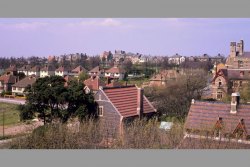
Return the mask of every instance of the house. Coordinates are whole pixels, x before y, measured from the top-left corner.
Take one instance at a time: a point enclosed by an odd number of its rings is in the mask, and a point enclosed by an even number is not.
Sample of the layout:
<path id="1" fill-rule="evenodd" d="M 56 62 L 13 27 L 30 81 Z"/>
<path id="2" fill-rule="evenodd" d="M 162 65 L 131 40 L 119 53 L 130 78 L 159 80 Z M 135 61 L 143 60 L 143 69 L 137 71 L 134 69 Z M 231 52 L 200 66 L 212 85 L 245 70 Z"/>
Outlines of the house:
<path id="1" fill-rule="evenodd" d="M 105 77 L 108 78 L 122 80 L 124 78 L 125 72 L 123 69 L 118 67 L 119 66 L 115 66 L 105 71 Z"/>
<path id="2" fill-rule="evenodd" d="M 86 93 L 90 93 L 91 92 L 96 93 L 99 89 L 100 86 L 103 87 L 105 86 L 105 82 L 104 82 L 99 78 L 101 77 L 95 76 L 91 76 L 90 78 L 84 81 L 84 85 L 85 85 L 84 89 Z"/>
<path id="3" fill-rule="evenodd" d="M 80 65 L 78 66 L 72 70 L 71 71 L 71 75 L 76 76 L 74 77 L 78 77 L 80 73 L 84 72 L 87 73 L 87 70 L 83 67 Z"/>
<path id="4" fill-rule="evenodd" d="M 19 68 L 17 72 L 20 73 L 24 73 L 26 77 L 27 76 L 28 76 L 29 71 L 31 70 L 31 66 L 29 65 L 24 65 L 23 67 Z"/>
<path id="5" fill-rule="evenodd" d="M 240 95 L 237 91 L 236 93 L 232 93 L 231 103 L 196 101 L 193 99 L 184 127 L 186 136 L 193 137 L 197 136 L 205 136 L 218 139 L 222 139 L 225 142 L 228 138 L 243 141 L 248 140 L 250 136 L 250 104 L 240 104 Z"/>
<path id="6" fill-rule="evenodd" d="M 37 78 L 34 76 L 28 76 L 23 79 L 19 81 L 12 85 L 12 94 L 16 96 L 17 95 L 21 95 L 25 96 L 25 88 L 30 85 L 31 86 L 35 83 Z"/>
<path id="7" fill-rule="evenodd" d="M 103 77 L 104 75 L 104 70 L 102 69 L 98 66 L 96 66 L 96 67 L 89 71 L 89 75 L 92 76 L 96 76 Z"/>
<path id="8" fill-rule="evenodd" d="M 175 70 L 162 70 L 160 73 L 153 75 L 154 76 L 150 78 L 149 86 L 166 86 L 169 81 L 175 81 L 179 75 L 179 74 L 180 73 Z"/>
<path id="9" fill-rule="evenodd" d="M 212 91 L 212 97 L 215 99 L 220 100 L 224 97 L 230 92 L 232 92 L 239 91 L 242 87 L 242 86 L 250 81 L 250 69 L 220 69 L 214 76 L 211 83 Z"/>
<path id="10" fill-rule="evenodd" d="M 28 75 L 28 76 L 32 76 L 35 75 L 36 77 L 40 77 L 40 71 L 41 67 L 38 65 L 37 65 L 33 67 L 29 70 Z"/>
<path id="11" fill-rule="evenodd" d="M 229 68 L 241 68 L 243 69 L 250 68 L 250 52 L 248 52 L 244 51 L 244 41 L 242 40 L 240 40 L 240 42 L 236 44 L 236 42 L 231 42 L 230 45 L 230 54 L 226 61 L 226 67 Z"/>
<path id="12" fill-rule="evenodd" d="M 5 71 L 3 67 L 1 65 L 0 68 L 0 74 L 1 76 L 4 72 Z"/>
<path id="13" fill-rule="evenodd" d="M 55 70 L 55 75 L 58 76 L 62 76 L 63 77 L 69 74 L 70 74 L 70 69 L 66 67 L 62 66 L 61 66 Z"/>
<path id="14" fill-rule="evenodd" d="M 54 76 L 55 74 L 55 67 L 50 65 L 45 65 L 45 67 L 43 67 L 40 71 L 40 77 L 43 77 L 41 78 L 48 76 Z"/>
<path id="15" fill-rule="evenodd" d="M 185 62 L 185 57 L 184 56 L 180 56 L 177 52 L 176 54 L 168 58 L 168 63 L 171 64 L 179 65 L 184 62 Z"/>
<path id="16" fill-rule="evenodd" d="M 10 74 L 3 74 L 5 75 L 0 76 L 0 93 L 4 92 L 2 91 L 9 92 L 12 90 L 12 87 L 11 89 L 12 85 L 16 83 L 17 79 L 17 77 Z"/>
<path id="17" fill-rule="evenodd" d="M 98 104 L 98 115 L 103 125 L 102 127 L 106 129 L 109 133 L 109 135 L 119 134 L 123 134 L 123 128 L 126 124 L 135 119 L 145 117 L 143 116 L 149 117 L 155 114 L 157 110 L 153 106 L 143 94 L 143 89 L 139 88 L 134 85 L 131 86 L 115 87 L 110 88 L 106 87 L 100 88 L 94 96 L 95 100 Z"/>
<path id="18" fill-rule="evenodd" d="M 10 65 L 10 67 L 5 70 L 5 72 L 6 74 L 17 75 L 17 70 L 16 65 Z"/>

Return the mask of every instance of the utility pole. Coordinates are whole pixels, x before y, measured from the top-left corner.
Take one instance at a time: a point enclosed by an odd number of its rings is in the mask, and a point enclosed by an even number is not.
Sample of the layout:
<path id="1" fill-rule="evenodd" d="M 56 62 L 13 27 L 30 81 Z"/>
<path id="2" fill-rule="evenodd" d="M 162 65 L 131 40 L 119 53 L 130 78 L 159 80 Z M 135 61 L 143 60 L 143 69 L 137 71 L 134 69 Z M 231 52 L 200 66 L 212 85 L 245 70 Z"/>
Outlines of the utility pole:
<path id="1" fill-rule="evenodd" d="M 2 110 L 3 118 L 3 139 L 5 135 L 4 132 L 4 123 L 5 115 L 4 110 Z"/>

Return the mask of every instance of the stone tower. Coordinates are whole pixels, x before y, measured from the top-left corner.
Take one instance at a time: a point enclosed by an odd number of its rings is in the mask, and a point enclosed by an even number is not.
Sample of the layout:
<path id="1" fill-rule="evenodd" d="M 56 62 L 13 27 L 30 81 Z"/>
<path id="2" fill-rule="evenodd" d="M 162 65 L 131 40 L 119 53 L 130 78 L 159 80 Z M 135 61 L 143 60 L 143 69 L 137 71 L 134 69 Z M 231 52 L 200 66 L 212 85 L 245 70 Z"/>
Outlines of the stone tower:
<path id="1" fill-rule="evenodd" d="M 241 39 L 239 43 L 237 43 L 237 51 L 240 57 L 241 56 L 242 56 L 244 52 L 244 41 L 242 40 Z"/>
<path id="2" fill-rule="evenodd" d="M 230 57 L 236 57 L 236 42 L 231 42 L 230 45 Z"/>

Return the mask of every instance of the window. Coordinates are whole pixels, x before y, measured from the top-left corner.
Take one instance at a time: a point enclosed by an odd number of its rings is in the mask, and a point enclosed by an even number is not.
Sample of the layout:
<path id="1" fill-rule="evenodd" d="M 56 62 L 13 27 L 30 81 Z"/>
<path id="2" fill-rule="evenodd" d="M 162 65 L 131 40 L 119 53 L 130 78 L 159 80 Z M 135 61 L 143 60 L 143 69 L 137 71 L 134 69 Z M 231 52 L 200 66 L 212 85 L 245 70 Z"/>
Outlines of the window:
<path id="1" fill-rule="evenodd" d="M 242 87 L 242 81 L 240 81 L 239 84 L 240 87 Z"/>
<path id="2" fill-rule="evenodd" d="M 98 109 L 98 116 L 103 116 L 103 106 L 99 106 Z"/>
<path id="3" fill-rule="evenodd" d="M 101 100 L 101 94 L 99 94 L 99 100 Z"/>
<path id="4" fill-rule="evenodd" d="M 219 79 L 218 86 L 221 87 L 222 85 L 221 79 Z"/>
<path id="5" fill-rule="evenodd" d="M 13 87 L 13 90 L 16 90 L 16 87 Z"/>
<path id="6" fill-rule="evenodd" d="M 223 92 L 217 92 L 217 99 L 221 100 L 223 96 L 222 93 Z"/>
<path id="7" fill-rule="evenodd" d="M 23 88 L 18 88 L 18 91 L 21 91 L 22 89 Z"/>

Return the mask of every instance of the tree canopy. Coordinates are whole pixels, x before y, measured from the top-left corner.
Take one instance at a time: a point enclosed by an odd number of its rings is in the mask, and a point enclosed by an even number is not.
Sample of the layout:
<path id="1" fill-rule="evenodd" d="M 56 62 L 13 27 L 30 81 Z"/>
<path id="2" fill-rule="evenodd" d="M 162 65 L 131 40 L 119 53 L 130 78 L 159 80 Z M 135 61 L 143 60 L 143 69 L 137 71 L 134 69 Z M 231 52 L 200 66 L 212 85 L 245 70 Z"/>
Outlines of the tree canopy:
<path id="1" fill-rule="evenodd" d="M 30 119 L 32 114 L 38 114 L 38 117 L 42 118 L 45 123 L 54 121 L 59 120 L 62 122 L 66 122 L 69 118 L 74 117 L 78 117 L 80 121 L 89 116 L 96 116 L 96 105 L 94 101 L 94 98 L 92 94 L 87 94 L 83 91 L 84 85 L 80 82 L 73 80 L 69 82 L 67 87 L 65 87 L 65 81 L 63 77 L 59 76 L 53 76 L 51 77 L 39 78 L 33 85 L 26 88 L 27 94 L 26 104 L 22 107 L 20 107 L 22 111 L 21 114 L 21 119 Z"/>

